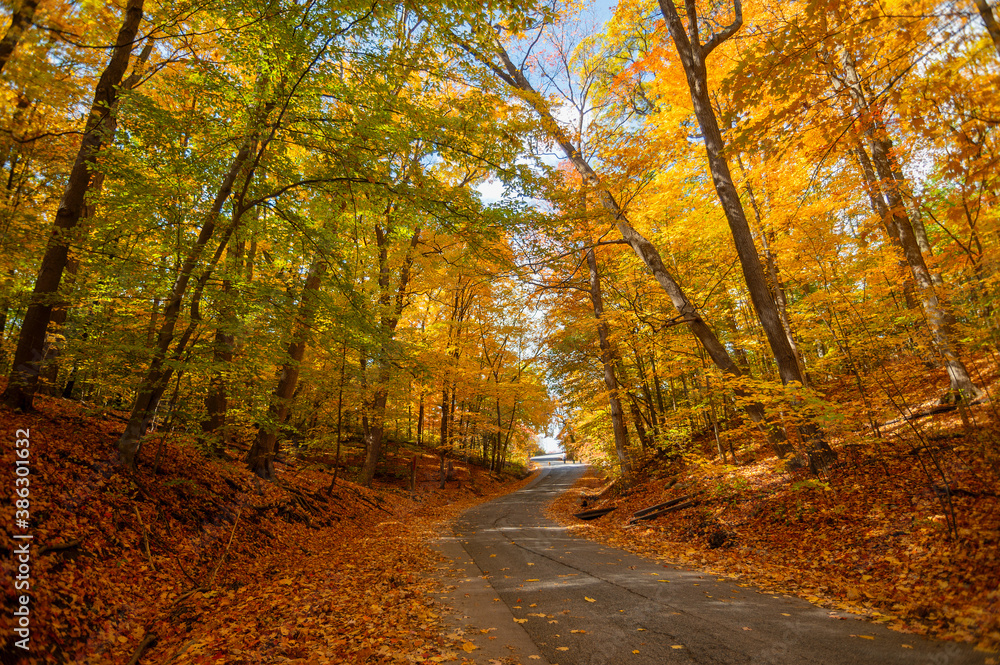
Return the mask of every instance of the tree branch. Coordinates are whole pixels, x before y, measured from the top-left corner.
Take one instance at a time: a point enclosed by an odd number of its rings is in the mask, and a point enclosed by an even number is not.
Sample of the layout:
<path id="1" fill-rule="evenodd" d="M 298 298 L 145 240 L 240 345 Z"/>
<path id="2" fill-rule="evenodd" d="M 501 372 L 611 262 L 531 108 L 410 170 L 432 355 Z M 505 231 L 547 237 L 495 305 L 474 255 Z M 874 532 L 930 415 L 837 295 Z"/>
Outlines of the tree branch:
<path id="1" fill-rule="evenodd" d="M 714 49 L 725 41 L 739 30 L 742 25 L 743 20 L 741 0 L 734 0 L 734 11 L 735 15 L 733 23 L 724 28 L 721 32 L 714 34 L 705 45 L 701 47 L 701 54 L 703 59 L 707 57 Z"/>

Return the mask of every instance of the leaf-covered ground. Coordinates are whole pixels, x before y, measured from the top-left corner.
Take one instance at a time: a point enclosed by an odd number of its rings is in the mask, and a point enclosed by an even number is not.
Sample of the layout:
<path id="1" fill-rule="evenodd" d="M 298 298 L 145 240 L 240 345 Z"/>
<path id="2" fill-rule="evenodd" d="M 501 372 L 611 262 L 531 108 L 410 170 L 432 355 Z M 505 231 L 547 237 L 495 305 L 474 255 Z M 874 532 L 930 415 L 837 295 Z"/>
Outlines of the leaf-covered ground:
<path id="1" fill-rule="evenodd" d="M 340 479 L 328 494 L 331 476 L 293 459 L 278 465 L 279 483 L 259 482 L 239 460 L 209 460 L 179 435 L 165 441 L 159 473 L 152 474 L 152 461 L 160 441 L 153 435 L 145 445 L 138 475 L 127 475 L 115 462 L 113 447 L 123 423 L 114 417 L 85 414 L 76 403 L 42 398 L 39 413 L 23 416 L 0 410 L 0 431 L 6 439 L 0 473 L 9 490 L 14 486 L 13 440 L 16 428 L 30 428 L 31 616 L 30 653 L 12 646 L 12 613 L 4 612 L 0 626 L 5 637 L 0 662 L 126 664 L 144 643 L 140 663 L 394 663 L 443 661 L 461 651 L 462 643 L 444 636 L 431 595 L 434 583 L 422 575 L 436 558 L 423 544 L 442 533 L 444 521 L 466 508 L 510 489 L 476 467 L 455 461 L 455 480 L 437 490 L 437 458 L 429 454 L 421 457 L 416 494 L 384 482 L 369 490 Z M 3 558 L 4 607 L 14 607 L 14 560 Z M 4 501 L 2 521 L 7 543 L 13 543 L 14 506 Z"/>
<path id="2" fill-rule="evenodd" d="M 787 472 L 770 452 L 757 447 L 741 449 L 739 466 L 711 463 L 692 457 L 660 465 L 624 494 L 592 472 L 552 505 L 552 516 L 572 526 L 579 534 L 636 552 L 738 577 L 766 589 L 796 594 L 817 604 L 864 614 L 895 629 L 973 643 L 988 650 L 1000 647 L 1000 507 L 997 482 L 1000 445 L 996 407 L 989 403 L 969 408 L 964 415 L 956 411 L 907 420 L 899 418 L 881 428 L 882 437 L 843 436 L 833 442 L 840 458 L 825 478 L 812 478 L 803 471 Z M 694 505 L 665 513 L 655 519 L 628 524 L 635 511 L 680 497 Z M 587 508 L 618 506 L 610 515 L 586 522 L 573 517 L 588 496 Z M 910 409 L 914 413 L 933 410 L 937 402 L 930 401 Z"/>

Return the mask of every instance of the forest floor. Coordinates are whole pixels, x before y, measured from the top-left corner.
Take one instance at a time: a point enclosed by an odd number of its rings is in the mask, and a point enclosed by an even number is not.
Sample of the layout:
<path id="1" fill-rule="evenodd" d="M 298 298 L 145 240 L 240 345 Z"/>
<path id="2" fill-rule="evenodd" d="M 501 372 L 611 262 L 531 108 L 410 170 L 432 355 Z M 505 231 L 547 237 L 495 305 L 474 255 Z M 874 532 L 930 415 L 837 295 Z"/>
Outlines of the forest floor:
<path id="1" fill-rule="evenodd" d="M 370 490 L 339 478 L 331 492 L 331 474 L 297 458 L 277 464 L 278 483 L 260 482 L 238 459 L 209 459 L 182 433 L 166 437 L 157 474 L 152 461 L 161 440 L 155 433 L 145 442 L 137 474 L 127 474 L 117 463 L 113 445 L 124 426 L 119 416 L 86 413 L 78 403 L 39 397 L 37 414 L 19 415 L 0 409 L 0 430 L 6 438 L 0 472 L 13 494 L 15 429 L 30 429 L 30 528 L 15 529 L 15 506 L 4 501 L 1 523 L 9 544 L 13 534 L 30 534 L 30 652 L 15 647 L 11 611 L 4 611 L 0 626 L 4 638 L 0 663 L 368 663 L 439 662 L 456 658 L 464 645 L 457 636 L 446 637 L 433 599 L 434 583 L 425 574 L 439 557 L 424 545 L 444 532 L 447 520 L 474 505 L 522 484 L 510 477 L 499 479 L 477 467 L 454 460 L 454 479 L 438 490 L 438 456 L 419 455 L 417 492 L 405 490 L 413 451 L 399 450 L 388 461 L 391 471 Z M 3 607 L 17 607 L 18 592 L 5 582 Z M 9 581 L 17 575 L 13 556 L 3 558 L 3 576 Z"/>
<path id="2" fill-rule="evenodd" d="M 594 469 L 550 507 L 550 516 L 572 527 L 574 533 L 631 551 L 738 578 L 766 590 L 799 595 L 817 605 L 865 615 L 896 630 L 972 643 L 989 652 L 1000 648 L 1000 426 L 996 402 L 973 406 L 961 412 L 936 413 L 936 400 L 918 403 L 918 395 L 942 394 L 947 384 L 927 386 L 926 377 L 917 374 L 897 387 L 913 406 L 906 413 L 928 414 L 910 421 L 883 410 L 880 437 L 834 431 L 830 441 L 839 454 L 837 462 L 819 479 L 803 471 L 788 471 L 771 452 L 756 444 L 738 450 L 738 465 L 704 461 L 715 440 L 706 441 L 703 454 L 647 466 L 647 473 L 625 492 Z M 631 521 L 635 511 L 677 499 L 676 507 L 650 520 Z M 617 510 L 589 522 L 572 517 L 582 510 L 615 506 Z M 849 401 L 850 385 L 828 393 L 828 398 Z"/>

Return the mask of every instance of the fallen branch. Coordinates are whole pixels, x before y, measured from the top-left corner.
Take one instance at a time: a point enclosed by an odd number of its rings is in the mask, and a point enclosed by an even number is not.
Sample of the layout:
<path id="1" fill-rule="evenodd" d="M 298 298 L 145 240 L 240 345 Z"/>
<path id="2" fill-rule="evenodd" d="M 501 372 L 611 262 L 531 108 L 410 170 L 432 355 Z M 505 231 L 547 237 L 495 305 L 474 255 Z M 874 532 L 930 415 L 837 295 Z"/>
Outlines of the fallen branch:
<path id="1" fill-rule="evenodd" d="M 142 533 L 145 549 L 151 570 L 156 571 L 155 565 L 152 559 L 149 544 L 146 527 L 144 526 L 138 506 L 133 505 L 138 518 Z"/>
<path id="2" fill-rule="evenodd" d="M 644 514 L 643 516 L 637 517 L 633 517 L 629 522 L 629 524 L 634 524 L 640 521 L 651 520 L 670 512 L 680 510 L 698 505 L 701 502 L 697 500 L 692 500 L 666 507 L 651 513 Z"/>
<path id="3" fill-rule="evenodd" d="M 663 509 L 683 502 L 693 497 L 696 493 L 692 493 L 692 494 L 681 496 L 662 503 L 638 510 L 633 514 L 632 519 L 635 520 L 641 519 L 645 516 Z"/>
<path id="4" fill-rule="evenodd" d="M 242 511 L 242 506 L 237 514 L 231 534 L 225 550 L 213 570 L 208 581 L 209 590 L 212 586 L 217 573 L 230 549 Z"/>
<path id="5" fill-rule="evenodd" d="M 147 633 L 142 640 L 126 665 L 137 665 L 143 653 L 154 645 L 158 641 L 158 636 L 154 633 Z"/>
<path id="6" fill-rule="evenodd" d="M 922 411 L 905 414 L 900 417 L 882 424 L 881 427 L 886 427 L 899 424 L 908 421 L 916 420 L 952 411 L 958 408 L 956 404 L 942 404 Z"/>
<path id="7" fill-rule="evenodd" d="M 576 518 L 587 521 L 603 516 L 617 509 L 617 505 L 612 507 L 602 508 L 589 510 L 574 514 Z"/>

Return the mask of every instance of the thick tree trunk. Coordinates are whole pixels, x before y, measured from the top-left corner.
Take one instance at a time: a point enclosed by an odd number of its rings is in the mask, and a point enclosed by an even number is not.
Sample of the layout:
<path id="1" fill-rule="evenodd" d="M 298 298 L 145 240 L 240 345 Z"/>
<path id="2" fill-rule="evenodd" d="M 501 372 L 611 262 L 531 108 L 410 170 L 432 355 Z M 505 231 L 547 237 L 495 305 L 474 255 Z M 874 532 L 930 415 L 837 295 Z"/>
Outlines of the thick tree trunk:
<path id="1" fill-rule="evenodd" d="M 15 10 L 11 18 L 11 23 L 0 43 L 0 71 L 2 71 L 20 40 L 24 31 L 31 25 L 39 0 L 23 0 L 20 7 Z"/>
<path id="2" fill-rule="evenodd" d="M 768 290 L 764 272 L 740 198 L 724 154 L 725 147 L 708 91 L 707 72 L 704 59 L 709 49 L 702 46 L 698 40 L 697 20 L 693 20 L 693 2 L 689 3 L 690 39 L 673 3 L 660 0 L 661 10 L 685 71 L 695 115 L 701 129 L 709 165 L 716 191 L 730 228 L 752 304 L 772 350 L 783 383 L 803 382 L 797 361 L 783 329 L 777 308 Z M 737 12 L 736 28 L 742 21 L 741 14 Z"/>
<path id="3" fill-rule="evenodd" d="M 589 293 L 597 325 L 605 387 L 607 391 L 615 443 L 615 448 L 621 472 L 625 482 L 630 484 L 633 480 L 632 468 L 628 450 L 628 437 L 620 397 L 620 389 L 615 371 L 617 360 L 617 353 L 611 344 L 609 331 L 604 315 L 600 276 L 593 246 L 586 250 L 586 259 L 589 271 Z"/>
<path id="4" fill-rule="evenodd" d="M 80 147 L 58 207 L 28 308 L 22 324 L 8 385 L 2 397 L 3 402 L 13 408 L 27 411 L 33 408 L 33 396 L 37 386 L 46 332 L 68 257 L 69 242 L 84 210 L 86 195 L 91 183 L 93 161 L 105 143 L 109 122 L 122 80 L 127 69 L 136 35 L 143 16 L 143 0 L 129 0 L 110 60 L 96 87 L 90 113 L 86 122 Z"/>
<path id="5" fill-rule="evenodd" d="M 278 429 L 288 418 L 296 389 L 301 365 L 312 327 L 317 305 L 317 295 L 326 271 L 326 262 L 316 258 L 310 268 L 300 301 L 287 350 L 287 358 L 279 372 L 277 384 L 270 400 L 267 417 L 260 427 L 246 459 L 248 467 L 260 477 L 271 480 L 275 478 L 273 462 L 277 452 Z"/>
<path id="6" fill-rule="evenodd" d="M 41 378 L 48 393 L 54 395 L 61 393 L 57 386 L 59 371 L 59 357 L 68 342 L 65 332 L 65 325 L 69 317 L 70 301 L 66 298 L 60 298 L 53 306 L 50 316 L 49 328 L 43 353 L 44 374 Z M 114 143 L 118 125 L 117 118 L 121 92 L 131 90 L 140 82 L 145 65 L 151 55 L 155 42 L 148 38 L 146 44 L 135 60 L 132 71 L 119 86 L 119 90 L 104 124 L 104 145 L 110 145 Z M 75 286 L 80 266 L 79 259 L 67 253 L 62 289 L 67 297 L 71 296 Z M 105 173 L 94 173 L 88 188 L 88 198 L 97 196 L 102 192 L 105 179 Z M 91 202 L 85 202 L 77 226 L 81 227 L 94 217 L 96 206 Z"/>

